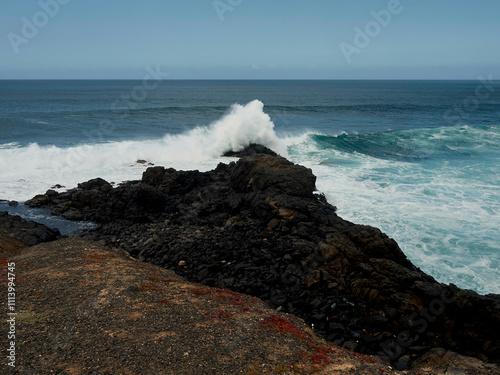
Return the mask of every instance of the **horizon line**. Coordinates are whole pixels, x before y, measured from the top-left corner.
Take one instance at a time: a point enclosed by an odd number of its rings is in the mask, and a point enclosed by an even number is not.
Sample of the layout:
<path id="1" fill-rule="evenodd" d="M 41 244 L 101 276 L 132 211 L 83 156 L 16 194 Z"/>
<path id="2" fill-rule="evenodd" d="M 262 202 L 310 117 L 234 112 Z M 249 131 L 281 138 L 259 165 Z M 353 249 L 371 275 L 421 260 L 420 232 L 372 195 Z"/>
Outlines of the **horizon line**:
<path id="1" fill-rule="evenodd" d="M 263 78 L 259 79 L 249 78 L 171 78 L 173 79 L 168 78 L 161 81 L 477 81 L 477 79 L 467 78 L 450 78 L 446 79 L 424 78 L 337 78 L 333 79 L 321 78 Z M 144 78 L 0 78 L 0 81 L 142 81 Z M 500 80 L 493 80 L 494 83 Z"/>

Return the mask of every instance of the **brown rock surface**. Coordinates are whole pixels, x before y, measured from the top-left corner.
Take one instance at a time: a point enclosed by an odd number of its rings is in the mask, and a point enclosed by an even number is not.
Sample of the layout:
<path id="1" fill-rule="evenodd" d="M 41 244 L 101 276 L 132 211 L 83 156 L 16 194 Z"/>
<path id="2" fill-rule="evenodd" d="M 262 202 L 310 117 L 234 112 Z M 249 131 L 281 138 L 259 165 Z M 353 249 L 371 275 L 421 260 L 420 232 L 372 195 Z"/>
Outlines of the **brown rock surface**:
<path id="1" fill-rule="evenodd" d="M 16 355 L 15 368 L 8 367 L 5 373 L 20 374 L 204 374 L 306 374 L 341 375 L 396 374 L 419 375 L 471 374 L 475 375 L 500 374 L 500 370 L 497 366 L 440 349 L 433 349 L 414 364 L 413 370 L 399 372 L 384 364 L 377 358 L 351 352 L 324 341 L 298 318 L 269 309 L 260 299 L 229 291 L 187 282 L 171 271 L 137 261 L 122 251 L 108 248 L 97 242 L 74 238 L 68 238 L 34 246 L 23 250 L 21 254 L 0 260 L 0 271 L 2 308 L 6 312 L 7 264 L 15 262 L 16 303 Z M 7 324 L 1 324 L 0 337 L 7 337 Z"/>
<path id="2" fill-rule="evenodd" d="M 16 367 L 8 373 L 27 374 L 218 374 L 314 373 L 323 374 L 390 374 L 395 372 L 375 358 L 350 352 L 326 342 L 314 334 L 300 319 L 268 309 L 261 300 L 241 294 L 187 282 L 171 271 L 137 261 L 121 251 L 107 249 L 99 243 L 75 238 L 69 238 L 28 248 L 7 261 L 16 263 Z M 0 297 L 2 302 L 6 301 L 6 285 L 2 286 Z M 0 337 L 7 337 L 7 326 L 2 324 Z M 6 269 L 7 259 L 2 259 L 2 272 Z M 4 271 L 1 276 L 3 284 L 7 277 Z"/>

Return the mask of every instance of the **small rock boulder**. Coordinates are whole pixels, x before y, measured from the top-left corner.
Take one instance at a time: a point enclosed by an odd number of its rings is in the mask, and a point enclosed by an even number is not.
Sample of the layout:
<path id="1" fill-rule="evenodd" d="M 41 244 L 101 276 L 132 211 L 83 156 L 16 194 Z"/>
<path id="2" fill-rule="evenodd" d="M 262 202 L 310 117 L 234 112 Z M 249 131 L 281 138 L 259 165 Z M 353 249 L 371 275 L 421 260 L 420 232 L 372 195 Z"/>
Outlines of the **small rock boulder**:
<path id="1" fill-rule="evenodd" d="M 274 190 L 277 192 L 299 197 L 313 197 L 316 179 L 311 170 L 303 166 L 297 165 L 279 156 L 263 155 L 255 155 L 257 156 L 246 157 L 239 160 L 231 175 L 231 185 L 233 189 L 239 192 L 262 192 L 268 190 Z"/>

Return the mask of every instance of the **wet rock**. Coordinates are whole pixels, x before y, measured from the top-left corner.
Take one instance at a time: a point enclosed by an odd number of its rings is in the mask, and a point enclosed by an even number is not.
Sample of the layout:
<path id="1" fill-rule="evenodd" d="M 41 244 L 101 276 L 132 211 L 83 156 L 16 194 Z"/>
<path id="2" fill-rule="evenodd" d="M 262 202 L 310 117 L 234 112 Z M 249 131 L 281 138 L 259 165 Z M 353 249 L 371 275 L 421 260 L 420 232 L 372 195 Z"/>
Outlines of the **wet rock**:
<path id="1" fill-rule="evenodd" d="M 111 186 L 108 182 L 101 178 L 96 178 L 88 181 L 87 182 L 79 183 L 78 186 L 79 189 L 88 190 L 95 190 L 108 191 Z"/>
<path id="2" fill-rule="evenodd" d="M 49 196 L 41 194 L 37 195 L 31 199 L 26 201 L 25 204 L 26 206 L 34 208 L 41 207 L 48 205 L 51 203 Z"/>

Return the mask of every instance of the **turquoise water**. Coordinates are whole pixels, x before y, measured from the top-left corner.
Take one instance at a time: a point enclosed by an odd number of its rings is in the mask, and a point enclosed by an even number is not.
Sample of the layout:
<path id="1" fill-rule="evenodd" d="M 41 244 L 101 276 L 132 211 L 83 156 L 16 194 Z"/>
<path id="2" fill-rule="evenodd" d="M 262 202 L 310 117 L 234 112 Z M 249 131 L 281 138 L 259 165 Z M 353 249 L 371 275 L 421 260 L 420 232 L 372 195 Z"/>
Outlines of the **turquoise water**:
<path id="1" fill-rule="evenodd" d="M 370 135 L 343 135 L 338 137 L 312 136 L 307 141 L 292 148 L 293 158 L 312 168 L 318 177 L 318 187 L 326 192 L 329 201 L 339 207 L 339 215 L 353 221 L 377 226 L 397 240 L 405 252 L 413 262 L 442 282 L 451 283 L 485 293 L 499 291 L 500 197 L 499 161 L 500 157 L 500 126 L 475 127 L 459 126 L 395 132 L 391 131 Z"/>
<path id="2" fill-rule="evenodd" d="M 209 170 L 222 160 L 219 154 L 230 148 L 240 148 L 251 142 L 263 143 L 296 162 L 309 166 L 318 177 L 317 186 L 338 209 L 339 215 L 351 221 L 376 226 L 397 240 L 403 250 L 414 263 L 440 281 L 486 293 L 500 293 L 500 179 L 500 85 L 496 82 L 479 81 L 164 81 L 152 90 L 145 90 L 140 81 L 0 81 L 0 199 L 24 201 L 58 183 L 69 189 L 82 181 L 99 176 L 113 182 L 139 178 L 145 167 L 135 162 L 139 159 L 176 168 Z"/>

